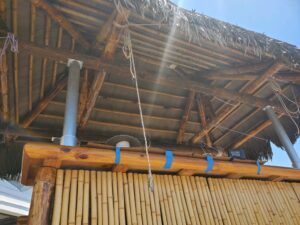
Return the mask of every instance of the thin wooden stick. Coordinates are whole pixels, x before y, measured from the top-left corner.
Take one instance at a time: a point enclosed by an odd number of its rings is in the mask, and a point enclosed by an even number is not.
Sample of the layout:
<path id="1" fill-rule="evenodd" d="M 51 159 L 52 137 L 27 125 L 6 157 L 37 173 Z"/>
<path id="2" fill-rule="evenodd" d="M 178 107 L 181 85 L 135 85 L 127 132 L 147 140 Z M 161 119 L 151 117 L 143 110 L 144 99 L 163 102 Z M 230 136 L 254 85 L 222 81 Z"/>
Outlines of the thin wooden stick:
<path id="1" fill-rule="evenodd" d="M 190 225 L 192 224 L 191 221 L 187 206 L 182 187 L 180 178 L 177 176 L 175 176 L 173 177 L 174 181 L 175 190 L 178 195 L 178 199 L 179 199 L 181 203 L 180 207 L 182 218 L 184 218 L 184 220 L 183 220 L 186 224 Z"/>
<path id="2" fill-rule="evenodd" d="M 97 225 L 97 219 L 98 221 L 97 214 L 98 211 L 97 206 L 97 182 L 96 171 L 91 171 L 91 225 Z"/>
<path id="3" fill-rule="evenodd" d="M 184 224 L 183 219 L 181 216 L 181 212 L 179 206 L 179 200 L 177 198 L 177 194 L 176 196 L 174 184 L 172 178 L 172 176 L 168 175 L 164 177 L 168 179 L 166 179 L 166 182 L 169 183 L 170 191 L 170 193 L 172 197 L 174 208 L 176 220 L 178 225 Z"/>
<path id="4" fill-rule="evenodd" d="M 58 170 L 57 173 L 56 178 L 55 195 L 53 211 L 52 224 L 53 225 L 59 225 L 60 223 L 61 212 L 62 204 L 62 197 L 63 187 L 64 175 L 64 171 L 62 170 Z"/>
<path id="5" fill-rule="evenodd" d="M 79 170 L 78 179 L 78 187 L 77 200 L 76 217 L 76 225 L 82 225 L 83 206 L 83 195 L 84 177 L 84 172 L 83 170 Z"/>
<path id="6" fill-rule="evenodd" d="M 145 202 L 146 208 L 147 220 L 147 224 L 149 225 L 153 225 L 152 216 L 150 200 L 149 194 L 148 179 L 147 175 L 142 175 L 142 179 L 144 190 Z"/>
<path id="7" fill-rule="evenodd" d="M 77 189 L 77 185 L 78 171 L 76 170 L 72 170 L 71 181 L 71 188 L 70 197 L 69 210 L 68 225 L 75 225 L 76 221 L 76 209 Z"/>

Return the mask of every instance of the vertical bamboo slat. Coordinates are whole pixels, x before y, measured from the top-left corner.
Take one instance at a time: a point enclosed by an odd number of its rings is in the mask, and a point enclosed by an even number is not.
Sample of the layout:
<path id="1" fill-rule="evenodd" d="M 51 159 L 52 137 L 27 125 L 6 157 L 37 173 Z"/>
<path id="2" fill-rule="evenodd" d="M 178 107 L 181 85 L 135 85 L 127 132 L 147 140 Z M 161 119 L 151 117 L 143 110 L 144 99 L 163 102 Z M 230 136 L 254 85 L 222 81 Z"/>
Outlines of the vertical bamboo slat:
<path id="1" fill-rule="evenodd" d="M 63 199 L 61 217 L 61 225 L 67 225 L 68 216 L 69 202 L 70 189 L 71 177 L 71 170 L 66 170 L 65 172 L 65 176 L 63 192 Z"/>
<path id="2" fill-rule="evenodd" d="M 54 204 L 54 208 L 52 220 L 52 225 L 59 225 L 60 223 L 61 210 L 62 202 L 63 181 L 64 179 L 64 171 L 62 170 L 58 170 L 57 173 L 56 178 L 55 193 Z"/>
<path id="3" fill-rule="evenodd" d="M 106 172 L 67 170 L 57 170 L 52 225 L 70 224 L 68 225 L 102 225 L 106 224 L 113 225 L 177 225 L 182 224 L 192 225 L 196 224 L 203 225 L 240 225 L 295 225 L 300 223 L 300 184 L 291 183 L 249 180 L 241 180 L 208 178 L 189 176 L 154 175 L 155 186 L 152 193 L 148 186 L 148 179 L 146 174 Z"/>
<path id="4" fill-rule="evenodd" d="M 78 174 L 78 186 L 77 199 L 76 216 L 76 225 L 81 225 L 82 223 L 83 204 L 83 195 L 84 177 L 84 171 L 82 170 L 80 170 Z"/>
<path id="5" fill-rule="evenodd" d="M 97 171 L 91 171 L 91 225 L 97 225 L 97 211 L 98 213 L 97 206 L 97 182 L 96 177 L 97 179 L 96 172 Z"/>

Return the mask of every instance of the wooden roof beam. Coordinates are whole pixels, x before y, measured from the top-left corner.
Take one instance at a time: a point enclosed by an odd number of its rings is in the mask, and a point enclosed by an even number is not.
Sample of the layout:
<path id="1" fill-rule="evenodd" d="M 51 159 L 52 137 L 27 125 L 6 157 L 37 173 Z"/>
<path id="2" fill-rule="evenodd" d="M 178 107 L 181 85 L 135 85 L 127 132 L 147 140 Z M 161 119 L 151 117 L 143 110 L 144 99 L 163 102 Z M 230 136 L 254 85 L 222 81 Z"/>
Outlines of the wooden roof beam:
<path id="1" fill-rule="evenodd" d="M 129 15 L 129 11 L 127 10 L 124 11 L 124 14 L 120 14 L 115 9 L 97 36 L 97 41 L 106 41 L 106 44 L 104 50 L 102 54 L 102 58 L 111 60 L 112 59 L 114 55 L 120 39 L 124 26 L 127 20 Z"/>
<path id="2" fill-rule="evenodd" d="M 186 101 L 185 109 L 183 114 L 178 133 L 177 138 L 176 140 L 177 144 L 181 144 L 183 142 L 184 138 L 185 128 L 189 118 L 189 115 L 191 111 L 195 97 L 195 91 L 191 90 L 193 91 L 190 91 Z"/>
<path id="3" fill-rule="evenodd" d="M 50 91 L 48 95 L 41 100 L 38 104 L 30 113 L 21 123 L 21 125 L 24 129 L 25 128 L 29 127 L 31 123 L 35 120 L 42 111 L 47 107 L 51 100 L 53 100 L 60 92 L 66 86 L 67 82 L 67 76 L 66 76 L 59 80 L 54 88 Z"/>
<path id="4" fill-rule="evenodd" d="M 282 63 L 278 62 L 274 62 L 265 72 L 250 84 L 246 84 L 242 89 L 243 93 L 248 93 L 246 95 L 255 93 L 265 82 L 266 80 L 275 74 L 284 66 Z M 238 105 L 233 107 L 231 106 L 226 106 L 222 111 L 213 121 L 200 131 L 195 134 L 191 139 L 190 142 L 195 143 L 224 120 L 234 111 L 240 106 L 240 104 L 236 104 Z M 283 114 L 284 113 L 282 108 L 279 106 L 280 112 L 281 110 Z M 260 108 L 264 108 L 262 107 L 257 107 Z"/>
<path id="5" fill-rule="evenodd" d="M 213 87 L 201 82 L 186 80 L 183 81 L 179 79 L 173 78 L 168 79 L 160 77 L 158 78 L 153 77 L 153 74 L 144 73 L 142 72 L 139 79 L 152 83 L 157 84 L 164 85 L 176 88 L 182 88 L 192 90 L 196 92 L 201 92 L 209 95 L 213 95 L 219 96 L 225 99 L 231 100 L 244 103 L 251 106 L 262 108 L 268 105 L 273 106 L 277 112 L 281 113 L 285 113 L 283 109 L 278 105 L 268 101 L 248 94 L 244 94 L 236 92 L 221 88 Z M 120 65 L 116 66 L 111 62 L 94 57 L 86 55 L 74 53 L 69 53 L 71 52 L 51 48 L 47 47 L 38 47 L 30 43 L 20 42 L 20 48 L 30 53 L 35 54 L 42 56 L 46 55 L 49 58 L 66 62 L 68 58 L 72 58 L 77 59 L 83 61 L 85 68 L 97 70 L 103 69 L 108 72 L 123 74 L 129 73 L 129 67 Z"/>
<path id="6" fill-rule="evenodd" d="M 205 109 L 204 99 L 202 95 L 200 94 L 199 93 L 196 97 L 197 106 L 200 119 L 201 123 L 202 128 L 207 126 L 206 114 Z M 212 145 L 212 141 L 211 141 L 209 133 L 208 133 L 205 135 L 206 139 L 206 143 L 210 148 Z"/>
<path id="7" fill-rule="evenodd" d="M 79 43 L 83 46 L 88 49 L 91 47 L 90 43 L 81 35 L 65 17 L 61 14 L 59 10 L 58 10 L 46 1 L 44 0 L 31 0 L 34 5 L 41 8 L 46 12 L 48 13 L 51 18 L 55 21 L 64 29 Z"/>
<path id="8" fill-rule="evenodd" d="M 6 54 L 3 54 L 2 58 L 0 58 L 1 63 L 0 64 L 0 78 L 1 96 L 1 100 L 2 106 L 1 104 L 2 117 L 4 121 L 8 121 L 9 119 L 9 110 L 8 85 L 8 76 L 7 59 Z"/>
<path id="9" fill-rule="evenodd" d="M 94 108 L 96 101 L 100 91 L 105 79 L 106 73 L 107 72 L 102 71 L 100 72 L 98 72 L 95 77 L 88 97 L 87 102 L 80 121 L 79 124 L 79 128 L 81 128 L 85 127 L 87 123 L 93 108 Z"/>

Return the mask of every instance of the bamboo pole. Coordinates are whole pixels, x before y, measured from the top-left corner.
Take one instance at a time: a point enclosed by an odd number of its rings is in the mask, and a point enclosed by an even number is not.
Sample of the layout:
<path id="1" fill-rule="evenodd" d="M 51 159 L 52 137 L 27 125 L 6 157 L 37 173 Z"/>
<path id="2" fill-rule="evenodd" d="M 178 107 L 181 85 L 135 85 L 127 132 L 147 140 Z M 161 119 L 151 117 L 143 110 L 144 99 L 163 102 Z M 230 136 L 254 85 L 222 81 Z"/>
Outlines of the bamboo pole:
<path id="1" fill-rule="evenodd" d="M 76 170 L 72 170 L 71 177 L 71 186 L 70 197 L 69 210 L 68 225 L 75 225 L 76 221 L 76 209 L 77 189 L 77 185 L 78 171 Z"/>
<path id="2" fill-rule="evenodd" d="M 90 195 L 89 197 L 90 183 L 90 172 L 86 170 L 84 176 L 84 189 L 83 206 L 83 225 L 89 225 L 89 201 Z"/>
<path id="3" fill-rule="evenodd" d="M 141 224 L 146 225 L 147 225 L 148 220 L 147 219 L 147 215 L 146 204 L 144 190 L 143 179 L 141 174 L 139 174 L 138 177 L 139 187 L 140 193 L 141 205 L 142 219 L 143 223 Z"/>
<path id="4" fill-rule="evenodd" d="M 97 217 L 98 208 L 97 201 L 97 178 L 96 171 L 91 171 L 91 225 L 97 225 L 98 218 Z"/>
<path id="5" fill-rule="evenodd" d="M 133 174 L 131 173 L 129 173 L 128 176 L 129 195 L 130 205 L 131 217 L 132 221 L 132 225 L 137 225 L 137 219 L 136 208 L 134 192 L 133 179 Z"/>
<path id="6" fill-rule="evenodd" d="M 117 173 L 118 181 L 118 189 L 119 205 L 119 212 L 120 218 L 119 216 L 120 225 L 124 225 L 126 224 L 125 211 L 124 196 L 123 179 L 122 173 Z"/>
<path id="7" fill-rule="evenodd" d="M 160 200 L 158 190 L 156 187 L 154 187 L 154 191 L 153 195 L 154 193 L 155 208 L 157 220 L 157 224 L 160 225 L 162 225 L 162 220 L 161 213 Z M 156 186 L 155 179 L 153 176 L 154 182 L 155 185 L 153 186 Z"/>
<path id="8" fill-rule="evenodd" d="M 108 217 L 109 225 L 114 225 L 114 206 L 113 199 L 112 182 L 112 172 L 107 172 L 107 193 L 108 209 Z"/>
<path id="9" fill-rule="evenodd" d="M 80 225 L 82 224 L 83 206 L 83 195 L 84 177 L 84 172 L 83 170 L 79 170 L 78 177 L 78 187 L 77 200 L 76 217 L 76 225 Z"/>
<path id="10" fill-rule="evenodd" d="M 142 182 L 144 190 L 142 191 L 144 191 L 145 201 L 146 208 L 147 220 L 147 224 L 149 225 L 153 225 L 152 216 L 150 200 L 149 193 L 148 179 L 147 175 L 143 174 L 142 177 Z"/>
<path id="11" fill-rule="evenodd" d="M 130 201 L 129 194 L 129 190 L 127 176 L 124 172 L 123 177 L 124 186 L 125 200 L 126 216 L 127 223 L 128 225 L 132 225 L 131 212 Z"/>
<path id="12" fill-rule="evenodd" d="M 142 217 L 142 211 L 141 200 L 139 187 L 139 183 L 138 174 L 133 174 L 134 191 L 135 197 L 136 212 L 137 218 L 137 224 L 143 224 Z"/>
<path id="13" fill-rule="evenodd" d="M 107 186 L 107 176 L 108 176 L 107 172 L 102 172 L 102 214 L 103 220 L 102 220 L 103 225 L 105 225 L 109 224 L 109 220 L 108 207 L 108 203 Z"/>
<path id="14" fill-rule="evenodd" d="M 158 191 L 159 202 L 161 210 L 162 223 L 165 225 L 168 225 L 169 224 L 167 219 L 166 210 L 163 197 L 162 190 L 161 191 L 162 187 L 162 186 L 160 182 L 160 176 L 154 175 L 154 181 L 156 185 L 157 193 Z M 142 224 L 146 224 L 148 223 L 144 223 Z M 143 215 L 144 217 L 144 212 Z"/>
<path id="15" fill-rule="evenodd" d="M 15 121 L 18 125 L 19 121 L 19 58 L 17 53 L 13 54 L 13 61 L 14 79 L 14 90 L 15 114 Z M 18 4 L 17 0 L 12 0 L 12 28 L 14 35 L 18 36 Z"/>
<path id="16" fill-rule="evenodd" d="M 97 204 L 98 210 L 97 214 L 98 218 L 98 225 L 102 225 L 103 224 L 102 213 L 103 213 L 102 208 L 102 172 L 97 172 Z"/>
<path id="17" fill-rule="evenodd" d="M 114 172 L 112 174 L 112 182 L 113 194 L 113 198 L 114 214 L 114 223 L 115 225 L 119 225 L 119 204 L 118 189 L 117 174 L 118 173 Z"/>
<path id="18" fill-rule="evenodd" d="M 29 84 L 28 82 L 29 87 L 28 98 L 28 110 L 31 111 L 32 109 L 32 87 L 33 71 L 33 67 L 34 57 L 31 53 L 30 55 L 29 60 Z M 36 23 L 36 8 L 32 3 L 31 6 L 31 11 L 30 16 L 31 14 L 30 31 L 30 42 L 34 42 L 35 41 Z"/>
<path id="19" fill-rule="evenodd" d="M 166 178 L 166 182 L 170 184 L 170 194 L 172 198 L 174 207 L 175 214 L 176 220 L 178 225 L 182 225 L 185 224 L 184 221 L 184 217 L 180 216 L 182 215 L 181 212 L 179 204 L 180 204 L 179 199 L 178 199 L 176 194 L 174 185 L 173 180 L 173 176 L 169 175 L 166 175 L 165 178 Z"/>
<path id="20" fill-rule="evenodd" d="M 54 205 L 53 210 L 52 225 L 60 225 L 60 221 L 62 204 L 62 197 L 63 187 L 64 175 L 64 171 L 62 170 L 58 170 L 57 173 L 56 177 L 55 192 Z"/>
<path id="21" fill-rule="evenodd" d="M 70 192 L 71 174 L 71 170 L 66 170 L 65 173 L 64 183 L 63 194 L 61 218 L 61 220 L 60 224 L 63 225 L 67 225 L 68 219 L 68 212 L 69 202 Z"/>

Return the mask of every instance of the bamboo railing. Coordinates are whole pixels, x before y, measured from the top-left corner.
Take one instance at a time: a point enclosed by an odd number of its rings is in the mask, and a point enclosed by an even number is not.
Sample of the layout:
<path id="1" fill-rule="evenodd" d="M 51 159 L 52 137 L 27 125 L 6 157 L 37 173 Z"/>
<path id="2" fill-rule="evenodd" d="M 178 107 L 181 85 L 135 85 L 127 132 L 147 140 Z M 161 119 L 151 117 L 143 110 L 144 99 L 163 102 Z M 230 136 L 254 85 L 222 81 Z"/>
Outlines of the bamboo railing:
<path id="1" fill-rule="evenodd" d="M 138 225 L 142 224 L 153 225 L 179 225 L 184 224 L 233 225 L 246 224 L 253 225 L 258 224 L 262 225 L 269 224 L 299 224 L 300 218 L 300 183 L 292 183 L 250 180 L 241 180 L 209 178 L 190 176 L 160 175 L 154 175 L 154 189 L 152 193 L 148 186 L 147 174 L 106 172 L 82 170 L 57 170 L 56 183 L 52 221 L 52 225 L 75 224 L 108 225 Z"/>

